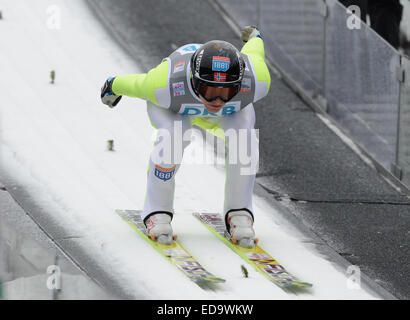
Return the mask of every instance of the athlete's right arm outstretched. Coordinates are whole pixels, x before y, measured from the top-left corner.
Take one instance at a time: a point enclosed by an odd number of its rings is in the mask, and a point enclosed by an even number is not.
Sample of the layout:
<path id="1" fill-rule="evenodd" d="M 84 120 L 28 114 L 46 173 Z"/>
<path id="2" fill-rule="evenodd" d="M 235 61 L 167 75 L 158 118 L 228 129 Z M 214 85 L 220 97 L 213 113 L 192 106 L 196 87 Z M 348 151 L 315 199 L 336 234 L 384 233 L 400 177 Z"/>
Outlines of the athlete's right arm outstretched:
<path id="1" fill-rule="evenodd" d="M 147 73 L 123 75 L 111 78 L 107 80 L 101 91 L 101 98 L 103 103 L 111 107 L 115 107 L 123 95 L 126 96 L 144 99 L 150 101 L 156 105 L 158 105 L 156 94 L 156 90 L 162 88 L 167 87 L 168 83 L 168 74 L 169 69 L 168 60 L 164 59 L 158 66 L 152 69 Z"/>

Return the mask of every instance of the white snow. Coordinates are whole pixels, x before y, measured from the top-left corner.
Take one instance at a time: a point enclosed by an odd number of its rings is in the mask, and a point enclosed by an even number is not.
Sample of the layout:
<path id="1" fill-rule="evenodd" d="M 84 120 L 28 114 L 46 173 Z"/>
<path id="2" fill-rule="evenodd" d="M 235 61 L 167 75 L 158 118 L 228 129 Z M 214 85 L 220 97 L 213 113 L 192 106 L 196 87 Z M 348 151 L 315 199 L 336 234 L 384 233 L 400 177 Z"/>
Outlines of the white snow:
<path id="1" fill-rule="evenodd" d="M 214 290 L 203 290 L 186 278 L 145 242 L 113 213 L 116 208 L 133 209 L 141 208 L 144 200 L 147 164 L 152 145 L 153 130 L 147 117 L 145 102 L 139 99 L 123 98 L 118 107 L 111 110 L 100 102 L 99 91 L 106 78 L 112 75 L 138 73 L 140 68 L 116 44 L 81 0 L 59 0 L 15 1 L 0 0 L 0 10 L 4 13 L 0 24 L 0 38 L 3 45 L 0 51 L 1 89 L 0 117 L 0 162 L 46 211 L 48 224 L 42 226 L 46 230 L 57 224 L 62 231 L 55 238 L 76 237 L 75 244 L 87 253 L 87 258 L 113 277 L 130 296 L 141 299 L 369 299 L 376 298 L 363 289 L 349 290 L 346 275 L 304 242 L 303 238 L 283 223 L 276 222 L 277 213 L 262 199 L 255 197 L 255 227 L 262 246 L 298 277 L 315 285 L 309 292 L 289 295 L 248 266 L 249 279 L 242 278 L 240 267 L 244 262 L 191 216 L 192 211 L 219 212 L 223 203 L 224 172 L 209 165 L 183 165 L 178 173 L 175 205 L 176 211 L 173 226 L 182 244 L 210 271 L 227 280 L 225 284 L 217 285 Z M 49 84 L 49 72 L 56 70 L 56 84 Z M 114 140 L 115 152 L 106 151 L 109 138 Z M 53 14 L 60 12 L 61 24 L 59 29 L 53 29 L 59 22 Z M 74 250 L 69 254 L 77 261 L 78 251 Z"/>

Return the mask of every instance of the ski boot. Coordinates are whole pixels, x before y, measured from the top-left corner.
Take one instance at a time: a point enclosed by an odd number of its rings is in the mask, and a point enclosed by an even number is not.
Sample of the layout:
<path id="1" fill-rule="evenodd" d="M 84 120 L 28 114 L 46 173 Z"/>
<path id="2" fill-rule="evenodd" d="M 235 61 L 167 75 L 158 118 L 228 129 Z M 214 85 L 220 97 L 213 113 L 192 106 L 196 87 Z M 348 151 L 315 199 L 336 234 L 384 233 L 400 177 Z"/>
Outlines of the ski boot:
<path id="1" fill-rule="evenodd" d="M 227 226 L 227 230 L 233 243 L 245 248 L 253 248 L 257 244 L 258 240 L 255 236 L 255 233 L 253 227 L 253 217 L 249 211 L 245 210 L 236 210 L 228 212 L 226 218 Z"/>
<path id="2" fill-rule="evenodd" d="M 154 241 L 156 241 L 162 244 L 172 244 L 175 239 L 176 241 L 176 236 L 173 235 L 173 231 L 170 223 L 172 219 L 171 215 L 167 213 L 156 213 L 149 216 L 145 221 L 145 223 L 147 230 L 148 237 L 149 237 Z"/>

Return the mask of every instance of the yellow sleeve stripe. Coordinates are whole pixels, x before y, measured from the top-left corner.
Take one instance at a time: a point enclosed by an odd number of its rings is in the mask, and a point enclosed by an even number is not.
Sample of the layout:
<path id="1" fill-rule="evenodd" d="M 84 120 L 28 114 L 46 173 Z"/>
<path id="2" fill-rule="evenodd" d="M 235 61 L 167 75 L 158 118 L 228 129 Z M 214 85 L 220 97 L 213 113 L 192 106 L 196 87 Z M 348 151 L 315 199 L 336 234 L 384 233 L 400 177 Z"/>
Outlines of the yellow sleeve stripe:
<path id="1" fill-rule="evenodd" d="M 265 55 L 264 44 L 262 38 L 255 37 L 246 42 L 241 51 L 241 52 L 249 56 L 253 65 L 257 80 L 257 81 L 262 82 L 267 82 L 267 90 L 269 91 L 271 80 L 270 74 L 267 66 L 265 62 Z"/>
<path id="2" fill-rule="evenodd" d="M 115 79 L 112 87 L 114 94 L 145 99 L 149 100 L 158 106 L 155 94 L 155 90 L 159 88 L 167 87 L 168 75 L 168 62 L 165 58 L 158 66 L 152 69 L 147 73 L 137 74 L 133 74 L 118 76 Z"/>

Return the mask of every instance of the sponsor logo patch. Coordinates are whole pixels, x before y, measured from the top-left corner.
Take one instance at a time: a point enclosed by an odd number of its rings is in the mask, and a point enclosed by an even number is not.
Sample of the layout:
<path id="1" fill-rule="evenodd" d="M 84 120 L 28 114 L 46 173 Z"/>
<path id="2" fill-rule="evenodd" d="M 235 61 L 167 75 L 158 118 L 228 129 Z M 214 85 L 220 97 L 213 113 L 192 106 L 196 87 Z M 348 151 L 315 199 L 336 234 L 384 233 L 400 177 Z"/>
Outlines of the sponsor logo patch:
<path id="1" fill-rule="evenodd" d="M 185 65 L 185 61 L 183 61 L 176 63 L 174 66 L 174 68 L 173 73 L 180 72 L 184 70 Z"/>
<path id="2" fill-rule="evenodd" d="M 214 56 L 212 60 L 212 70 L 215 71 L 220 71 L 225 72 L 229 69 L 230 65 L 230 58 L 217 56 Z"/>
<path id="3" fill-rule="evenodd" d="M 164 181 L 166 181 L 172 178 L 175 172 L 176 166 L 176 165 L 170 168 L 164 168 L 158 165 L 155 165 L 155 169 L 154 173 L 156 177 Z"/>
<path id="4" fill-rule="evenodd" d="M 185 93 L 184 82 L 176 82 L 172 84 L 173 88 L 173 95 L 176 96 L 180 96 L 185 95 Z"/>
<path id="5" fill-rule="evenodd" d="M 241 90 L 239 91 L 247 93 L 251 92 L 251 78 L 245 77 L 244 77 L 241 83 Z"/>
<path id="6" fill-rule="evenodd" d="M 250 71 L 247 63 L 246 62 L 245 60 L 245 69 L 246 71 Z"/>
<path id="7" fill-rule="evenodd" d="M 183 46 L 176 50 L 178 52 L 182 55 L 188 54 L 196 51 L 201 45 L 199 44 L 189 44 L 184 46 Z"/>
<path id="8" fill-rule="evenodd" d="M 239 101 L 235 101 L 233 102 L 229 102 L 217 113 L 212 113 L 207 110 L 203 104 L 182 104 L 179 113 L 183 115 L 194 117 L 217 117 L 226 116 L 234 113 L 240 111 L 241 102 Z"/>

